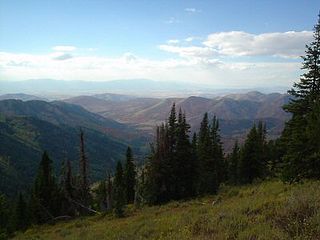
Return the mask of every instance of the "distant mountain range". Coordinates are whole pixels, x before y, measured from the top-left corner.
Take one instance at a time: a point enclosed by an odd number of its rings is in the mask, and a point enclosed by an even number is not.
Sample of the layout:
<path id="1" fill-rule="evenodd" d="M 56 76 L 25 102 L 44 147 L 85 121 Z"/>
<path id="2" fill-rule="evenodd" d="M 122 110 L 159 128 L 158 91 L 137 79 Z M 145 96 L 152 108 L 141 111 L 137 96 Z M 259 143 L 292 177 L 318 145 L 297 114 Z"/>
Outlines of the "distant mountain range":
<path id="1" fill-rule="evenodd" d="M 112 99 L 108 98 L 104 99 L 96 95 L 90 96 L 80 96 L 64 100 L 64 101 L 82 106 L 89 111 L 96 113 L 104 117 L 113 119 L 122 123 L 129 124 L 144 130 L 153 131 L 155 125 L 159 124 L 167 118 L 173 103 L 176 103 L 177 109 L 181 108 L 186 113 L 187 119 L 192 127 L 192 131 L 198 131 L 204 112 L 208 112 L 210 117 L 216 116 L 220 119 L 221 125 L 221 131 L 226 144 L 226 149 L 230 149 L 231 141 L 237 138 L 241 141 L 252 126 L 254 122 L 261 120 L 267 123 L 269 137 L 274 138 L 279 136 L 284 126 L 285 121 L 289 119 L 290 115 L 283 110 L 281 107 L 289 101 L 289 95 L 276 93 L 265 94 L 255 91 L 242 94 L 232 94 L 221 97 L 207 98 L 193 96 L 186 98 L 134 98 L 120 101 L 116 99 Z"/>
<path id="2" fill-rule="evenodd" d="M 112 170 L 116 162 L 124 159 L 126 149 L 128 145 L 132 146 L 136 155 L 141 154 L 141 146 L 147 142 L 147 135 L 139 133 L 137 130 L 115 121 L 107 119 L 95 114 L 87 111 L 82 107 L 62 102 L 27 101 L 15 100 L 2 100 L 0 103 L 0 190 L 9 194 L 13 194 L 20 189 L 25 189 L 25 187 L 33 181 L 43 150 L 47 150 L 53 161 L 57 173 L 60 171 L 61 161 L 66 158 L 70 159 L 76 169 L 78 165 L 79 151 L 79 131 L 80 127 L 84 130 L 85 136 L 87 154 L 90 163 L 91 181 L 105 176 L 107 170 Z"/>
<path id="3" fill-rule="evenodd" d="M 251 90 L 256 90 L 268 93 L 273 92 L 286 92 L 287 87 L 277 87 L 258 89 L 260 88 L 252 89 L 245 88 L 223 89 L 210 85 L 189 83 L 166 81 L 158 81 L 143 79 L 130 79 L 107 81 L 70 81 L 47 79 L 32 79 L 34 80 L 16 81 L 0 81 L 0 94 L 4 94 L 21 92 L 41 96 L 46 95 L 46 98 L 59 99 L 65 96 L 89 95 L 108 92 L 109 93 L 114 93 L 139 96 L 160 97 L 178 97 L 176 96 L 184 97 L 192 95 L 208 97 L 227 94 L 236 92 L 241 93 L 247 92 Z"/>
<path id="4" fill-rule="evenodd" d="M 8 94 L 0 95 L 0 100 L 5 100 L 12 99 L 26 101 L 33 100 L 37 100 L 48 101 L 48 99 L 32 95 L 28 94 L 20 93 L 17 93 L 13 94 Z"/>

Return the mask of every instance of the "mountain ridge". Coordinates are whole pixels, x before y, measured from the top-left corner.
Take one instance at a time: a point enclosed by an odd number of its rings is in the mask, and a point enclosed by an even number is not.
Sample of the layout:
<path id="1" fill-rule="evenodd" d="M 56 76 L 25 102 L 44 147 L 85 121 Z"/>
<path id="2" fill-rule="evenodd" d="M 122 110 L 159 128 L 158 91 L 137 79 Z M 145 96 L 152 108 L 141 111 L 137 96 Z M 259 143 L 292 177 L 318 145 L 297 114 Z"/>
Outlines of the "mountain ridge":
<path id="1" fill-rule="evenodd" d="M 117 161 L 124 160 L 125 156 L 125 152 L 128 145 L 132 146 L 135 153 L 136 158 L 140 158 L 143 150 L 141 148 L 146 141 L 143 134 L 138 135 L 135 129 L 115 121 L 106 119 L 98 115 L 87 111 L 81 107 L 62 102 L 47 102 L 34 100 L 30 101 L 12 100 L 1 100 L 0 106 L 0 190 L 10 195 L 15 195 L 17 191 L 27 189 L 33 180 L 43 151 L 47 150 L 53 162 L 57 175 L 59 175 L 62 159 L 70 159 L 75 170 L 78 166 L 79 150 L 79 132 L 81 127 L 85 134 L 86 150 L 91 168 L 91 180 L 100 179 L 105 176 L 107 170 L 111 171 L 114 167 Z"/>

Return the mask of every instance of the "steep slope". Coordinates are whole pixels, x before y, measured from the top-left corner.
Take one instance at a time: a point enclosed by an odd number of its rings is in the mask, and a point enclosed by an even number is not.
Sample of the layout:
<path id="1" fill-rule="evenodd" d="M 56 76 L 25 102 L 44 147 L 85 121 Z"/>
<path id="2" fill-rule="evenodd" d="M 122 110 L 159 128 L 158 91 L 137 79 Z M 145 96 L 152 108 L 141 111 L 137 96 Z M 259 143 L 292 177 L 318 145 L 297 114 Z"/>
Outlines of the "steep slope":
<path id="1" fill-rule="evenodd" d="M 19 100 L 4 100 L 0 102 L 0 112 L 7 116 L 31 116 L 51 123 L 57 125 L 67 125 L 73 127 L 84 127 L 96 130 L 103 133 L 111 135 L 116 138 L 127 141 L 132 144 L 138 143 L 147 140 L 148 135 L 145 137 L 135 129 L 129 126 L 93 113 L 85 110 L 83 107 L 58 101 L 53 102 L 35 101 L 28 101 L 24 102 Z"/>
<path id="2" fill-rule="evenodd" d="M 79 129 L 80 127 L 85 131 L 86 145 L 92 176 L 90 176 L 92 180 L 103 177 L 107 169 L 112 169 L 117 160 L 123 160 L 126 147 L 130 144 L 134 149 L 136 156 L 142 155 L 141 146 L 147 142 L 143 134 L 136 132 L 136 130 L 112 120 L 108 120 L 100 116 L 87 111 L 81 107 L 61 102 L 57 102 L 49 103 L 41 101 L 29 101 L 25 102 L 18 100 L 5 100 L 0 102 L 0 174 L 1 178 L 0 185 L 0 191 L 4 191 L 9 194 L 13 194 L 20 189 L 24 188 L 31 183 L 42 154 L 43 150 L 47 150 L 52 158 L 57 171 L 59 171 L 61 162 L 65 157 L 73 161 L 76 168 L 79 155 Z"/>

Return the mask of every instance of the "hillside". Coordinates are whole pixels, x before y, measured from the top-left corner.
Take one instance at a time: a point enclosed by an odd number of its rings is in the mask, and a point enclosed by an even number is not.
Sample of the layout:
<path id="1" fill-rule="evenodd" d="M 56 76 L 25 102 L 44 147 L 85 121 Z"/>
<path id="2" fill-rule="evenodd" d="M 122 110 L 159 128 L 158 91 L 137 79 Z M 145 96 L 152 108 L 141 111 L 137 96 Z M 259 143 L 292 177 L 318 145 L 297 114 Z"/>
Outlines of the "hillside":
<path id="1" fill-rule="evenodd" d="M 279 136 L 284 126 L 284 122 L 290 118 L 290 115 L 283 110 L 281 107 L 289 101 L 289 96 L 286 94 L 273 93 L 269 94 L 265 94 L 258 92 L 249 92 L 244 94 L 233 94 L 222 97 L 208 98 L 193 96 L 186 98 L 168 98 L 164 99 L 156 98 L 133 98 L 129 100 L 122 99 L 122 101 L 113 100 L 109 98 L 104 99 L 96 96 L 80 96 L 64 100 L 69 103 L 80 105 L 89 111 L 96 113 L 104 117 L 135 126 L 140 129 L 146 130 L 153 134 L 154 126 L 164 121 L 168 116 L 171 106 L 175 102 L 178 110 L 180 107 L 186 114 L 187 120 L 192 126 L 191 131 L 198 131 L 204 113 L 208 112 L 209 116 L 217 115 L 221 122 L 221 132 L 227 151 L 235 139 L 242 140 L 255 121 L 262 120 L 266 122 L 270 138 L 275 138 Z"/>
<path id="2" fill-rule="evenodd" d="M 90 162 L 91 180 L 95 180 L 104 177 L 107 169 L 112 169 L 118 160 L 123 160 L 127 145 L 133 145 L 136 156 L 141 154 L 140 148 L 145 141 L 141 135 L 137 135 L 136 130 L 112 120 L 108 120 L 85 110 L 81 107 L 69 104 L 57 102 L 50 103 L 41 101 L 31 101 L 23 102 L 19 100 L 5 100 L 0 102 L 0 110 L 1 114 L 0 129 L 0 190 L 10 195 L 14 195 L 18 191 L 26 188 L 33 180 L 43 151 L 47 150 L 52 159 L 57 174 L 59 173 L 62 160 L 66 158 L 71 160 L 75 169 L 78 167 L 79 149 L 79 128 L 82 127 L 85 133 L 86 147 L 87 154 Z"/>
<path id="3" fill-rule="evenodd" d="M 182 239 L 215 239 L 219 240 L 226 239 L 266 239 L 320 239 L 320 206 L 319 202 L 320 192 L 319 182 L 306 182 L 302 184 L 286 185 L 277 181 L 270 181 L 241 187 L 230 187 L 224 186 L 216 196 L 211 196 L 183 202 L 172 202 L 166 205 L 136 209 L 131 206 L 127 208 L 125 218 L 117 219 L 110 215 L 89 217 L 50 225 L 46 225 L 32 228 L 23 233 L 17 234 L 15 238 L 20 240 L 29 239 L 88 239 L 106 239 L 110 240 L 115 239 Z"/>
<path id="4" fill-rule="evenodd" d="M 26 101 L 33 100 L 37 100 L 46 101 L 47 99 L 32 95 L 21 93 L 17 93 L 15 94 L 8 94 L 0 95 L 0 100 L 14 99 L 19 100 Z"/>
<path id="5" fill-rule="evenodd" d="M 69 126 L 75 128 L 83 127 L 96 130 L 104 134 L 108 134 L 116 138 L 130 143 L 134 145 L 145 141 L 145 137 L 137 130 L 127 125 L 108 118 L 102 117 L 86 110 L 80 106 L 58 101 L 51 102 L 39 101 L 28 101 L 24 102 L 20 100 L 14 100 L 6 100 L 0 101 L 0 113 L 6 116 L 27 116 L 36 118 L 58 126 L 63 125 Z"/>

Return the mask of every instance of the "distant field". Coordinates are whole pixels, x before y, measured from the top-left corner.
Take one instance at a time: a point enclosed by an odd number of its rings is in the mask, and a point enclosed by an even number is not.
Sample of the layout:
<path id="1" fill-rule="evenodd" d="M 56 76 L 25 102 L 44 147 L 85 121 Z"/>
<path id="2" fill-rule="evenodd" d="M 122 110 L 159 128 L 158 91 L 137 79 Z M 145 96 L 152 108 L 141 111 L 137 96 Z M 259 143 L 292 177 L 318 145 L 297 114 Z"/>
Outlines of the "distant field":
<path id="1" fill-rule="evenodd" d="M 138 239 L 247 239 L 263 239 L 320 239 L 320 181 L 311 181 L 301 184 L 287 185 L 277 181 L 270 181 L 242 187 L 232 187 L 224 186 L 218 195 L 205 197 L 185 202 L 172 202 L 163 206 L 147 207 L 140 209 L 136 209 L 132 206 L 127 207 L 125 218 L 118 219 L 109 214 L 84 218 L 66 222 L 61 222 L 54 225 L 35 226 L 24 233 L 18 233 L 14 239 L 49 239 L 92 239 L 96 240 L 101 239 L 133 240 Z"/>

